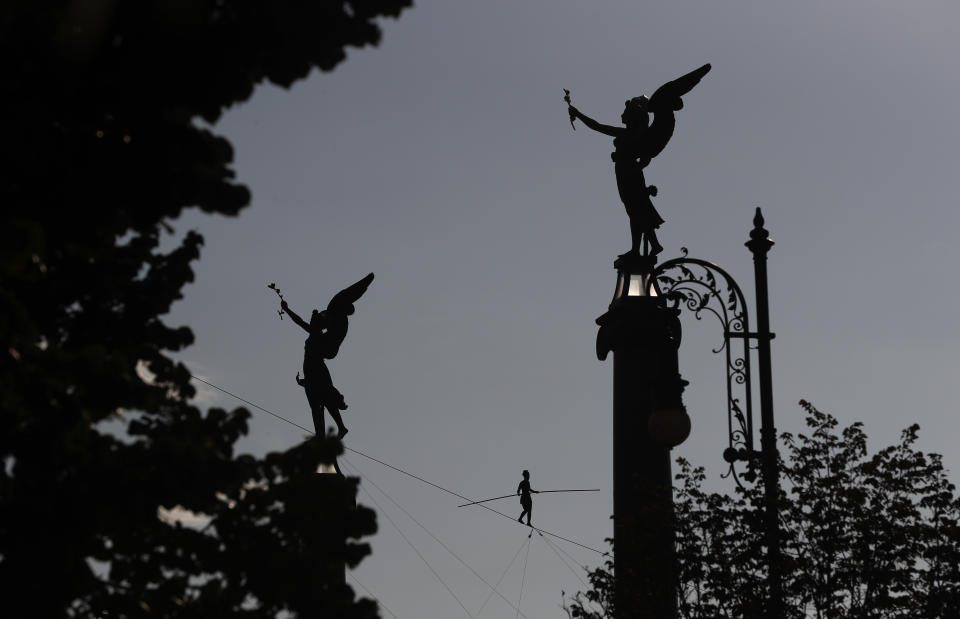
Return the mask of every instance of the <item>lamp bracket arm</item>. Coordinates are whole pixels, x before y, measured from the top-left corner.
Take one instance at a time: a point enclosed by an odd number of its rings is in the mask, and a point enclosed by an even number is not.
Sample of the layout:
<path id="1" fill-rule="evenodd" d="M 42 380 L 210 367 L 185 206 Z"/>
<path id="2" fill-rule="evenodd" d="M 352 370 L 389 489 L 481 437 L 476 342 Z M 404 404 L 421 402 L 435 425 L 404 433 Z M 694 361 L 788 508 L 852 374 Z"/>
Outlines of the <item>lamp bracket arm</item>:
<path id="1" fill-rule="evenodd" d="M 728 446 L 724 452 L 724 458 L 731 466 L 726 476 L 732 475 L 739 485 L 739 481 L 734 464 L 754 459 L 751 373 L 750 362 L 750 340 L 773 339 L 774 334 L 762 334 L 750 330 L 748 308 L 741 288 L 729 273 L 717 265 L 704 260 L 688 257 L 687 249 L 683 248 L 681 257 L 665 261 L 654 269 L 650 282 L 657 282 L 664 297 L 675 303 L 674 307 L 687 308 L 699 321 L 705 313 L 715 315 L 723 327 L 723 342 L 713 353 L 724 352 L 727 394 Z"/>

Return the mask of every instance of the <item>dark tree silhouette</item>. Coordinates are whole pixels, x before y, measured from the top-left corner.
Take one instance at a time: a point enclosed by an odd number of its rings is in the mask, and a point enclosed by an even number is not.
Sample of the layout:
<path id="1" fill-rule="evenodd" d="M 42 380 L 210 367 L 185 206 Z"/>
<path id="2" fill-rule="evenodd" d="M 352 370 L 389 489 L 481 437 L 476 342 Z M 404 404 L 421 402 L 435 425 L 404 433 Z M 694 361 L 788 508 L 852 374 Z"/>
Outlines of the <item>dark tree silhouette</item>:
<path id="1" fill-rule="evenodd" d="M 938 454 L 926 454 L 914 448 L 919 426 L 904 429 L 899 443 L 868 456 L 867 438 L 859 422 L 838 431 L 838 420 L 801 400 L 810 434 L 781 434 L 784 458 L 780 463 L 784 491 L 780 500 L 784 563 L 783 568 L 786 617 L 858 617 L 883 618 L 960 616 L 960 501 Z M 704 471 L 681 459 L 675 492 L 679 569 L 678 597 L 682 617 L 764 617 L 766 569 L 762 529 L 763 484 L 750 484 L 733 495 L 703 491 Z M 613 616 L 612 561 L 590 574 L 591 589 L 571 597 L 565 610 L 573 619 L 599 619 Z"/>
<path id="2" fill-rule="evenodd" d="M 4 616 L 132 616 L 163 607 L 157 615 L 212 616 L 202 608 L 235 608 L 244 585 L 252 597 L 243 614 L 268 617 L 270 608 L 304 609 L 289 589 L 258 580 L 248 560 L 270 550 L 276 575 L 288 574 L 296 556 L 335 563 L 358 560 L 365 548 L 345 541 L 372 531 L 371 515 L 361 511 L 351 525 L 317 530 L 344 513 L 340 494 L 353 492 L 345 479 L 323 497 L 301 495 L 308 481 L 293 478 L 333 454 L 322 442 L 261 461 L 233 457 L 233 443 L 248 430 L 246 410 L 203 412 L 188 403 L 193 394 L 188 369 L 169 357 L 193 342 L 188 327 L 167 325 L 163 318 L 191 278 L 203 238 L 188 231 L 170 251 L 160 251 L 161 234 L 185 208 L 235 216 L 251 199 L 247 189 L 233 180 L 231 144 L 198 121 L 215 122 L 225 108 L 248 98 L 257 84 L 267 81 L 286 87 L 315 69 L 329 71 L 345 58 L 345 47 L 377 44 L 380 18 L 397 15 L 411 0 L 299 2 L 284 0 L 107 1 L 13 0 L 0 6 L 0 96 L 4 103 L 0 163 L 0 576 L 4 588 Z M 157 508 L 180 506 L 216 517 L 203 535 L 159 522 Z M 342 590 L 338 595 L 363 616 L 373 613 Z M 121 437 L 103 427 L 122 415 L 126 425 Z M 289 581 L 323 591 L 307 567 L 304 578 Z M 312 529 L 280 532 L 281 527 L 304 525 L 308 515 Z M 215 603 L 217 586 L 231 593 Z M 279 499 L 265 507 L 263 496 Z"/>

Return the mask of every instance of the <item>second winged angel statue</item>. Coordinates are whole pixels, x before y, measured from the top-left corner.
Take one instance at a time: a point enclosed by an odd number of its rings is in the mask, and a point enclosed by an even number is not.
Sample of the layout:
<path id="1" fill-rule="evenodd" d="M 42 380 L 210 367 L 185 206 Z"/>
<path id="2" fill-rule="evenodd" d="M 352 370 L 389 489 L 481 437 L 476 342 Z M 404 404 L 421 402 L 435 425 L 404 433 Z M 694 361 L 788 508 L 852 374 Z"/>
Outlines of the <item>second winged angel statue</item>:
<path id="1" fill-rule="evenodd" d="M 309 334 L 304 346 L 303 379 L 297 378 L 297 382 L 304 387 L 318 436 L 324 436 L 323 409 L 327 409 L 338 428 L 338 438 L 342 438 L 348 431 L 339 412 L 347 408 L 344 397 L 334 386 L 324 359 L 333 359 L 337 354 L 348 330 L 348 317 L 354 313 L 354 303 L 363 295 L 374 278 L 374 273 L 370 274 L 336 294 L 322 311 L 313 309 L 309 323 L 291 310 L 284 299 L 281 303 L 282 311 L 288 314 L 292 320 Z"/>
<path id="2" fill-rule="evenodd" d="M 627 100 L 621 117 L 622 127 L 601 124 L 569 104 L 569 96 L 564 98 L 568 103 L 571 121 L 577 119 L 590 129 L 613 137 L 615 151 L 611 155 L 614 162 L 619 194 L 629 217 L 632 242 L 630 254 L 655 256 L 663 249 L 656 237 L 656 230 L 664 221 L 654 207 L 650 198 L 658 193 L 656 187 L 646 184 L 643 171 L 653 158 L 663 150 L 673 134 L 675 123 L 675 112 L 683 108 L 681 97 L 690 91 L 712 67 L 709 63 L 661 86 L 650 97 L 640 96 Z M 653 123 L 649 121 L 653 112 Z"/>

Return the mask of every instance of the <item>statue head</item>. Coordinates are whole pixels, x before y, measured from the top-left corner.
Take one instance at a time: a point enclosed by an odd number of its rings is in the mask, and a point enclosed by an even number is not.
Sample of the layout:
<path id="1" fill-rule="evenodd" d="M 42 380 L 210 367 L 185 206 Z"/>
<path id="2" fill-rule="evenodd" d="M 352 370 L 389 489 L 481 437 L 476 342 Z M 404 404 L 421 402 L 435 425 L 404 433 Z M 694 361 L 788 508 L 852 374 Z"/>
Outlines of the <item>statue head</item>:
<path id="1" fill-rule="evenodd" d="M 645 126 L 649 125 L 648 106 L 649 101 L 647 97 L 641 95 L 625 101 L 625 107 L 621 117 L 622 122 L 626 125 L 640 125 Z"/>

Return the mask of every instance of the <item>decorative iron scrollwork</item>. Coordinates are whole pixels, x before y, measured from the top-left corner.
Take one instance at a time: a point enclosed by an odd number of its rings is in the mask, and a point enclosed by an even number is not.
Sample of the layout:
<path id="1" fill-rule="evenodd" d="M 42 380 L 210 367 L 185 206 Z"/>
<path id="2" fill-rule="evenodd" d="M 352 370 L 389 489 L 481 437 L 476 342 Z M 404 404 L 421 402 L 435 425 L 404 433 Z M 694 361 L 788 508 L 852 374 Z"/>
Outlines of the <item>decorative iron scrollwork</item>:
<path id="1" fill-rule="evenodd" d="M 691 311 L 699 321 L 705 312 L 714 315 L 723 327 L 723 342 L 712 352 L 725 354 L 728 416 L 728 445 L 722 457 L 731 465 L 724 477 L 732 475 L 739 486 L 740 482 L 734 466 L 736 462 L 750 460 L 758 455 L 753 446 L 752 399 L 749 340 L 756 335 L 750 332 L 748 311 L 744 296 L 738 284 L 724 269 L 707 261 L 687 257 L 688 249 L 682 248 L 682 257 L 666 261 L 655 268 L 652 280 L 657 281 L 664 297 Z M 732 340 L 740 340 L 740 346 L 736 346 Z"/>

